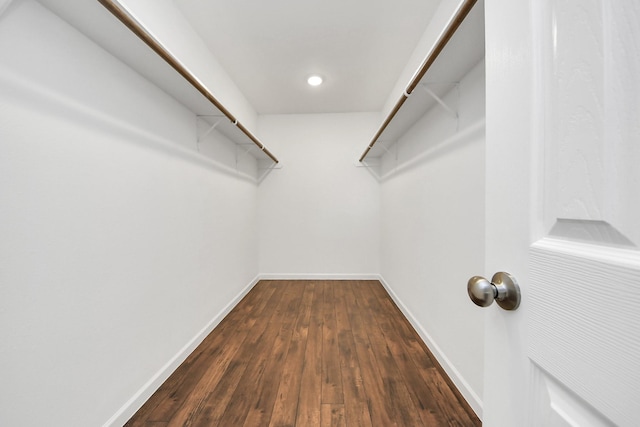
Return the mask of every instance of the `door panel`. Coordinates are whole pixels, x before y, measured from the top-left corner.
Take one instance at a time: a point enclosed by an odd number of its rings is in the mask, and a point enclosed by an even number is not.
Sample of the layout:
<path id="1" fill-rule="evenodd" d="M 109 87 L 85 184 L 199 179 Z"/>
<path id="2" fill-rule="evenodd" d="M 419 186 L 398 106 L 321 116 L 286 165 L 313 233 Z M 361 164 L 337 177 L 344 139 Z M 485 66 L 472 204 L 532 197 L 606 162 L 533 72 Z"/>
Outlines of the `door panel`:
<path id="1" fill-rule="evenodd" d="M 640 97 L 637 81 L 640 70 L 640 57 L 631 53 L 639 51 L 640 37 L 640 14 L 632 2 L 612 2 L 600 0 L 548 0 L 539 4 L 539 39 L 541 100 L 545 145 L 545 225 L 556 233 L 566 232 L 566 228 L 585 235 L 587 241 L 594 236 L 590 231 L 615 236 L 613 243 L 640 245 L 640 228 L 636 225 L 640 214 L 638 199 L 640 145 L 637 140 L 640 123 Z"/>
<path id="2" fill-rule="evenodd" d="M 548 238 L 535 243 L 530 250 L 529 310 L 529 358 L 539 367 L 574 393 L 576 398 L 555 401 L 551 412 L 571 412 L 562 402 L 574 403 L 584 400 L 617 425 L 630 425 L 637 416 L 640 381 L 640 341 L 637 334 L 640 321 L 640 267 L 638 253 L 633 250 L 602 247 L 597 245 L 571 242 Z"/>
<path id="3" fill-rule="evenodd" d="M 619 46 L 626 40 L 634 45 L 638 42 L 619 31 L 618 26 L 625 21 L 624 11 L 634 14 L 630 2 L 611 3 L 603 0 L 547 0 L 538 4 L 537 27 L 541 32 L 538 40 L 540 99 L 543 159 L 537 174 L 543 193 L 541 206 L 535 208 L 542 220 L 542 237 L 531 246 L 529 253 L 529 357 L 545 380 L 541 382 L 532 381 L 535 394 L 547 392 L 549 405 L 548 409 L 538 408 L 531 413 L 549 417 L 532 425 L 631 425 L 637 415 L 637 392 L 640 388 L 640 341 L 637 334 L 640 320 L 640 256 L 636 246 L 640 238 L 637 169 L 628 166 L 640 164 L 637 137 L 630 137 L 637 124 L 629 119 L 628 110 L 637 109 L 637 84 L 627 72 L 634 67 L 635 58 Z M 627 26 L 632 35 L 637 34 L 637 26 Z"/>
<path id="4" fill-rule="evenodd" d="M 508 313 L 491 306 L 486 316 L 484 420 L 486 426 L 637 426 L 640 419 L 640 159 L 640 3 L 636 0 L 540 0 L 530 1 L 496 0 L 486 1 L 487 79 L 487 276 L 501 270 L 514 274 L 522 287 L 522 302 L 517 312 Z"/>
<path id="5" fill-rule="evenodd" d="M 580 427 L 584 426 L 603 427 L 610 427 L 614 425 L 585 401 L 579 398 L 569 389 L 561 384 L 539 367 L 533 365 L 533 385 L 536 392 L 534 398 L 531 425 L 550 427 Z"/>

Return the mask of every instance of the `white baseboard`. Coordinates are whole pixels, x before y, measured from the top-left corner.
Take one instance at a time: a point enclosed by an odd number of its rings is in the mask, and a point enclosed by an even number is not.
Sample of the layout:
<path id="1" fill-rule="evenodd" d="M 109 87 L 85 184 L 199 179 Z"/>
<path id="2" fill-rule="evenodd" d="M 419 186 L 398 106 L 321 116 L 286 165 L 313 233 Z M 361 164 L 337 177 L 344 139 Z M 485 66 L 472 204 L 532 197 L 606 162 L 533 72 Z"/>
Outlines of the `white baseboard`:
<path id="1" fill-rule="evenodd" d="M 380 276 L 377 274 L 334 274 L 312 273 L 266 273 L 258 275 L 261 280 L 379 280 Z"/>
<path id="2" fill-rule="evenodd" d="M 418 321 L 414 315 L 398 297 L 390 286 L 380 274 L 377 278 L 383 285 L 391 297 L 418 333 L 429 349 L 463 396 L 479 418 L 482 419 L 483 404 L 481 399 L 477 394 L 464 379 L 460 373 L 454 366 L 441 349 Z"/>
<path id="3" fill-rule="evenodd" d="M 125 424 L 178 367 L 222 320 L 259 281 L 261 277 L 256 277 L 235 297 L 201 330 L 172 358 L 154 375 L 106 422 L 104 423 L 103 427 L 119 427 Z"/>

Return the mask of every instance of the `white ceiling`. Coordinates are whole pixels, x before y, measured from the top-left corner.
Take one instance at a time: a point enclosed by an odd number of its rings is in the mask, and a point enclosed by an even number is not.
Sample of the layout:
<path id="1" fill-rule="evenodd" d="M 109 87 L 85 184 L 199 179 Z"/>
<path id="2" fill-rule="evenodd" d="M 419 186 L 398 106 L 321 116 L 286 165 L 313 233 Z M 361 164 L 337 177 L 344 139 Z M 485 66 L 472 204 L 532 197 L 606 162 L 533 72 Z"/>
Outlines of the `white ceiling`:
<path id="1" fill-rule="evenodd" d="M 380 111 L 430 20 L 440 0 L 239 0 L 223 1 L 201 0 L 175 0 L 175 2 L 249 101 L 260 114 L 315 113 Z M 316 73 L 322 75 L 326 82 L 316 89 L 306 84 L 307 76 Z"/>

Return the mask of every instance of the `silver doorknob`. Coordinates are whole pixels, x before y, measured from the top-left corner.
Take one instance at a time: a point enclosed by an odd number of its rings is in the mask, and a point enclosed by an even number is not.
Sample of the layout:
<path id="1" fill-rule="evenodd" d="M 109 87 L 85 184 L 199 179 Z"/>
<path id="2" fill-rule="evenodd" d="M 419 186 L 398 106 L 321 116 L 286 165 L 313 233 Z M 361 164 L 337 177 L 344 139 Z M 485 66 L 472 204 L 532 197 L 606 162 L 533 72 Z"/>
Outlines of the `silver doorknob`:
<path id="1" fill-rule="evenodd" d="M 467 288 L 470 299 L 477 305 L 481 307 L 487 307 L 495 300 L 500 307 L 506 310 L 513 310 L 517 309 L 520 303 L 520 290 L 515 277 L 505 272 L 497 272 L 492 278 L 491 282 L 484 278 L 479 276 L 474 276 L 469 279 Z"/>

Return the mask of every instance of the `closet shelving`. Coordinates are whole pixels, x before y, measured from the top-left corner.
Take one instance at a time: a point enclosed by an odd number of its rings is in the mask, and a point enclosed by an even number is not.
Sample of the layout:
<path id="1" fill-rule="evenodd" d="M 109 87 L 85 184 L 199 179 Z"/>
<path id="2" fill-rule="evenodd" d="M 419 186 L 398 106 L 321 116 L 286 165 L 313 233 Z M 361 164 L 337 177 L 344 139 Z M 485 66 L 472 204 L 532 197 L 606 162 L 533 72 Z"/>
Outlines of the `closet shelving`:
<path id="1" fill-rule="evenodd" d="M 196 140 L 193 144 L 195 150 L 199 150 L 198 145 L 202 143 L 206 137 L 214 133 L 236 145 L 236 163 L 246 156 L 253 156 L 256 160 L 257 168 L 268 171 L 277 167 L 279 162 L 277 157 L 228 109 L 216 98 L 211 90 L 139 22 L 116 0 L 102 0 L 83 2 L 61 2 L 54 0 L 38 0 L 44 5 L 113 55 L 119 59 L 181 103 L 196 115 Z"/>
<path id="2" fill-rule="evenodd" d="M 457 106 L 455 102 L 445 102 L 443 99 L 448 92 L 459 90 L 459 82 L 466 73 L 484 57 L 484 14 L 482 0 L 476 6 L 476 0 L 464 0 L 459 6 L 438 38 L 393 108 L 385 118 L 359 159 L 360 163 L 368 167 L 375 168 L 380 166 L 383 157 L 411 127 L 433 107 L 443 108 L 447 114 L 457 117 Z"/>
<path id="3" fill-rule="evenodd" d="M 270 152 L 258 138 L 254 135 L 223 105 L 215 97 L 209 89 L 173 55 L 140 23 L 117 1 L 113 0 L 97 0 L 126 26 L 152 49 L 163 59 L 216 108 L 218 114 L 213 113 L 199 116 L 213 118 L 212 129 L 215 128 L 233 141 L 238 141 L 239 145 L 243 143 L 241 134 L 258 148 L 262 152 L 275 163 L 278 163 L 278 159 Z M 216 117 L 224 117 L 228 120 L 215 120 Z M 237 128 L 241 133 L 232 131 Z"/>

